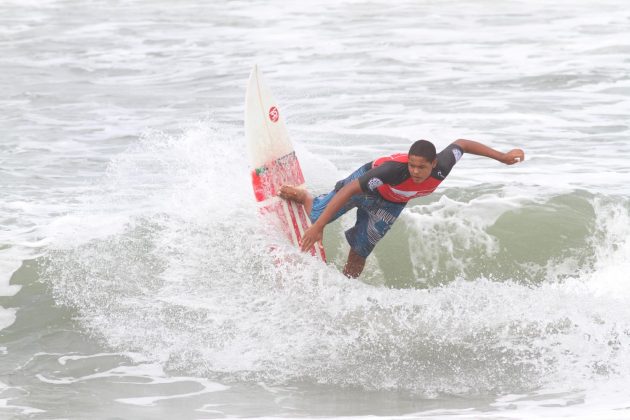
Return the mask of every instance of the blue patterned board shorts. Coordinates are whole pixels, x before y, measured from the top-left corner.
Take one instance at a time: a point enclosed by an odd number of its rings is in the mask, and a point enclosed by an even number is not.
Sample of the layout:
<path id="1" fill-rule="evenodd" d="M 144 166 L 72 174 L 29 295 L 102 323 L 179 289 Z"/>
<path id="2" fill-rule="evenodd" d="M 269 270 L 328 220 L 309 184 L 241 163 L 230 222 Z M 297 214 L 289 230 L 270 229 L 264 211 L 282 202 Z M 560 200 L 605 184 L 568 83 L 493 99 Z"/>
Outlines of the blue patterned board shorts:
<path id="1" fill-rule="evenodd" d="M 406 203 L 396 203 L 385 200 L 379 196 L 362 193 L 352 196 L 346 205 L 328 222 L 332 222 L 353 208 L 357 207 L 357 218 L 355 226 L 345 232 L 346 239 L 354 251 L 365 259 L 370 254 L 379 240 L 386 234 L 405 207 Z M 313 223 L 319 218 L 330 201 L 339 190 L 348 183 L 356 179 L 372 168 L 370 163 L 363 166 L 354 172 L 345 179 L 340 181 L 335 185 L 335 189 L 329 193 L 314 198 L 310 219 Z"/>

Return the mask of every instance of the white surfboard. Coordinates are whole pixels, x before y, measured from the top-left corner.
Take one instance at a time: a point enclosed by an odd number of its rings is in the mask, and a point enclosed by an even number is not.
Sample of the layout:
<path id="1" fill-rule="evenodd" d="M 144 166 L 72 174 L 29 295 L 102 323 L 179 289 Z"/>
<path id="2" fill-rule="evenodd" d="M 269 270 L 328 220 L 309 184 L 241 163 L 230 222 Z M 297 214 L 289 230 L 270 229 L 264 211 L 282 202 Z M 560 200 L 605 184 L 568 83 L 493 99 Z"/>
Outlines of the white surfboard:
<path id="1" fill-rule="evenodd" d="M 304 188 L 305 183 L 300 165 L 288 135 L 283 115 L 278 107 L 257 66 L 254 66 L 250 76 L 246 95 L 245 130 L 249 154 L 252 167 L 251 175 L 254 193 L 264 220 L 269 221 L 279 228 L 294 245 L 298 246 L 304 232 L 311 224 L 303 206 L 294 202 L 281 199 L 277 196 L 281 185 L 292 185 Z M 325 253 L 322 245 L 320 241 L 309 252 L 325 261 Z"/>

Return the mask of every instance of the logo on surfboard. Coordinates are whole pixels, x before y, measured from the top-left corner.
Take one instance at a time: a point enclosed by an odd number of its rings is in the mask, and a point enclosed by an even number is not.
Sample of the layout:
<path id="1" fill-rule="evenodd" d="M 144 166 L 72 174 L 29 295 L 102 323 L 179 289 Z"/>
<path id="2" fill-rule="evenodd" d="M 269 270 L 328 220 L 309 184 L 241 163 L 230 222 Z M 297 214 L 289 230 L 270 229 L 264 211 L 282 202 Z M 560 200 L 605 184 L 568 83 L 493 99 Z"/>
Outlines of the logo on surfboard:
<path id="1" fill-rule="evenodd" d="M 278 109 L 274 106 L 272 106 L 269 110 L 269 117 L 272 122 L 277 122 L 279 118 L 279 113 Z"/>

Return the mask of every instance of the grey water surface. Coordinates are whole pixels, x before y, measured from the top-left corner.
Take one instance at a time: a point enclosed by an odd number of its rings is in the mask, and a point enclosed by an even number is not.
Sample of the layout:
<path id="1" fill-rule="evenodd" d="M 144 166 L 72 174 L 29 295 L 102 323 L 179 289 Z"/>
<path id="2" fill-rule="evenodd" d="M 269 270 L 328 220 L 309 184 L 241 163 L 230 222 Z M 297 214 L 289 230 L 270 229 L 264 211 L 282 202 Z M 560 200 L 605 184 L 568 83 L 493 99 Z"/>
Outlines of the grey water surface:
<path id="1" fill-rule="evenodd" d="M 407 417 L 416 418 L 628 418 L 630 359 L 630 159 L 630 10 L 622 0 L 544 2 L 468 0 L 422 1 L 316 1 L 291 4 L 278 1 L 7 1 L 0 8 L 0 418 L 35 418 Z M 373 254 L 360 281 L 347 280 L 339 272 L 348 250 L 342 231 L 353 224 L 352 214 L 326 228 L 327 265 L 301 254 L 260 223 L 250 184 L 243 125 L 245 88 L 252 65 L 259 65 L 276 97 L 313 194 L 326 192 L 353 169 L 381 155 L 406 151 L 413 140 L 426 137 L 441 148 L 458 138 L 476 139 L 501 151 L 524 148 L 527 160 L 509 167 L 485 158 L 465 155 L 435 194 L 412 202 Z"/>

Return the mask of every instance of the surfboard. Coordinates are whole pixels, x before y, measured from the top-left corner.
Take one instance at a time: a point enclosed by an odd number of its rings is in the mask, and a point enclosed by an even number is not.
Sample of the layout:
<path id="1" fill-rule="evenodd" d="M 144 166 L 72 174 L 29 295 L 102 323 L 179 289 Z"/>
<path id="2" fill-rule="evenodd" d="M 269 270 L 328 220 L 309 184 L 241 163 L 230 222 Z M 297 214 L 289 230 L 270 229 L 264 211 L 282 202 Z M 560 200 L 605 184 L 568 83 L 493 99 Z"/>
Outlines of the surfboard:
<path id="1" fill-rule="evenodd" d="M 282 185 L 293 185 L 301 188 L 305 188 L 305 180 L 286 127 L 284 117 L 265 82 L 257 65 L 251 71 L 246 95 L 245 116 L 245 131 L 251 165 L 251 178 L 254 194 L 265 223 L 272 223 L 276 228 L 280 229 L 291 243 L 298 246 L 304 232 L 311 224 L 303 205 L 287 200 L 281 199 L 277 195 Z M 325 261 L 325 253 L 320 240 L 309 252 Z"/>

